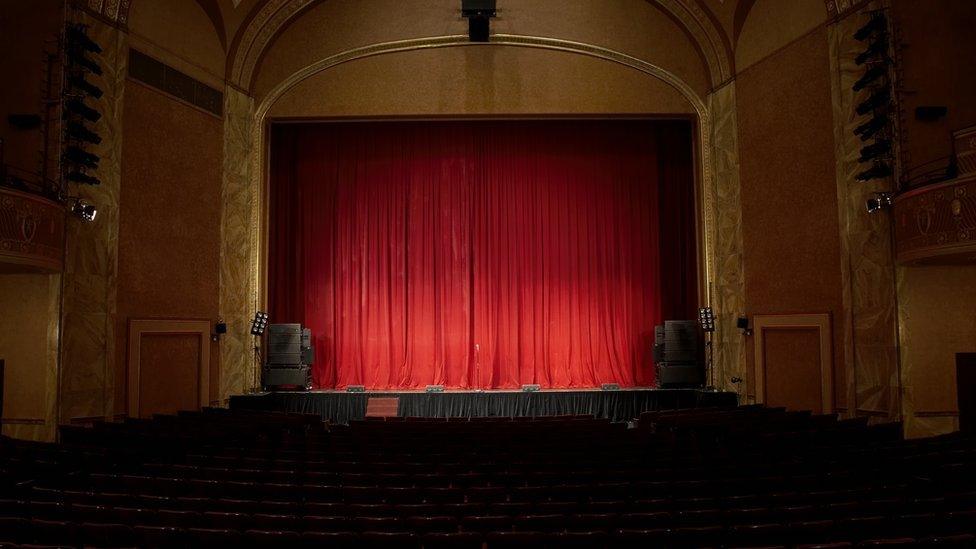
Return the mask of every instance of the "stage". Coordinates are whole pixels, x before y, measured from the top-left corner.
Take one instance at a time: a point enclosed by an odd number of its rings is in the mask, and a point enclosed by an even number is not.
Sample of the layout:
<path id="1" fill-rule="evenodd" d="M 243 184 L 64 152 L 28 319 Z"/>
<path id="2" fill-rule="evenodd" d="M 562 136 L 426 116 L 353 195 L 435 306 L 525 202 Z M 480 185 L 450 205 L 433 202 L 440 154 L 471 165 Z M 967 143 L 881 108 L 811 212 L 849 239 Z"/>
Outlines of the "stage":
<path id="1" fill-rule="evenodd" d="M 714 406 L 736 406 L 738 398 L 736 393 L 703 391 L 698 389 L 670 389 L 636 388 L 607 391 L 601 390 L 545 390 L 534 392 L 496 390 L 492 391 L 447 391 L 439 393 L 429 393 L 422 391 L 386 391 L 355 393 L 334 391 L 276 392 L 231 396 L 230 404 L 231 409 L 242 409 L 319 414 L 323 419 L 342 424 L 365 417 L 368 398 L 399 397 L 398 415 L 418 417 L 480 417 L 489 416 L 510 417 L 566 415 L 590 415 L 618 422 L 634 419 L 642 412 L 647 411 Z"/>

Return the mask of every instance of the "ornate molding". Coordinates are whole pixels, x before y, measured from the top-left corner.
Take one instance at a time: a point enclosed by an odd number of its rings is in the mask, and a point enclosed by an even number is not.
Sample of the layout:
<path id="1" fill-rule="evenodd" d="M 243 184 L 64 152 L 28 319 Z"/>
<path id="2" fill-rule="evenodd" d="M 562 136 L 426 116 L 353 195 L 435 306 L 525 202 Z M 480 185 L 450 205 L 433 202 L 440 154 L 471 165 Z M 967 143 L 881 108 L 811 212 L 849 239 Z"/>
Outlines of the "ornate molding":
<path id="1" fill-rule="evenodd" d="M 228 68 L 228 80 L 245 91 L 250 89 L 261 58 L 279 32 L 299 14 L 317 0 L 268 0 L 246 24 L 245 28 L 240 33 Z M 728 47 L 723 35 L 700 5 L 694 0 L 647 0 L 663 9 L 683 26 L 695 41 L 705 60 L 713 86 L 731 79 L 732 73 Z"/>
<path id="2" fill-rule="evenodd" d="M 0 273 L 19 272 L 40 272 L 55 273 L 63 270 L 64 244 L 65 211 L 62 205 L 42 197 L 10 189 L 0 188 Z"/>
<path id="3" fill-rule="evenodd" d="M 695 0 L 652 0 L 680 22 L 694 39 L 703 55 L 710 75 L 712 86 L 718 86 L 730 79 L 732 75 L 731 63 L 725 39 L 720 31 L 713 23 L 710 17 Z"/>
<path id="4" fill-rule="evenodd" d="M 250 21 L 241 33 L 228 73 L 230 82 L 243 89 L 249 89 L 258 63 L 271 41 L 289 21 L 315 0 L 269 0 L 260 9 Z"/>
<path id="5" fill-rule="evenodd" d="M 911 264 L 962 263 L 976 263 L 976 175 L 967 178 L 921 188 L 902 195 L 895 199 L 893 209 L 895 225 L 895 243 L 898 262 Z"/>

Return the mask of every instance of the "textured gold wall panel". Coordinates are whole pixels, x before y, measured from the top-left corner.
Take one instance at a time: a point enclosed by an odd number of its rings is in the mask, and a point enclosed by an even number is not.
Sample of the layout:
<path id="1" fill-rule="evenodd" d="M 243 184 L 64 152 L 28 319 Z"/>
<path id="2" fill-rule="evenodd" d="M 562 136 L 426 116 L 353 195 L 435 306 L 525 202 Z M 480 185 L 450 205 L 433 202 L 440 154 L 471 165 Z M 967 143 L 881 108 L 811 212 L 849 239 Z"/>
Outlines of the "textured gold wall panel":
<path id="1" fill-rule="evenodd" d="M 97 83 L 104 91 L 104 96 L 89 103 L 103 115 L 93 128 L 104 140 L 90 149 L 101 158 L 96 176 L 102 181 L 99 186 L 78 186 L 75 193 L 98 206 L 98 218 L 94 224 L 82 224 L 76 219 L 69 220 L 67 227 L 67 254 L 63 284 L 60 421 L 66 422 L 75 417 L 107 416 L 113 414 L 115 362 L 115 344 L 116 286 L 120 191 L 121 183 L 122 102 L 125 81 L 127 52 L 125 32 L 86 15 L 76 12 L 76 19 L 90 25 L 89 34 L 103 49 L 98 60 L 104 71 Z"/>
<path id="2" fill-rule="evenodd" d="M 710 281 L 712 304 L 716 314 L 716 330 L 713 337 L 715 369 L 714 383 L 718 387 L 729 390 L 740 390 L 741 386 L 731 384 L 730 379 L 735 376 L 745 380 L 745 344 L 736 325 L 736 318 L 745 311 L 742 227 L 742 212 L 739 173 L 738 131 L 736 115 L 736 94 L 734 80 L 709 95 L 709 105 L 712 118 L 711 154 L 713 170 L 711 186 L 705 190 L 712 195 L 711 201 L 713 212 L 706 212 L 705 230 L 711 232 L 713 270 Z"/>
<path id="3" fill-rule="evenodd" d="M 863 73 L 863 68 L 854 64 L 854 58 L 865 47 L 852 36 L 865 21 L 856 15 L 846 17 L 828 27 L 835 148 L 838 206 L 841 236 L 841 266 L 843 286 L 844 316 L 836 320 L 838 327 L 843 331 L 845 360 L 847 367 L 847 403 L 851 413 L 898 420 L 900 413 L 900 404 L 895 277 L 889 215 L 870 215 L 865 211 L 864 200 L 877 191 L 891 191 L 891 179 L 858 182 L 854 176 L 864 167 L 856 161 L 862 144 L 852 131 L 863 119 L 853 111 L 857 98 L 851 87 Z"/>
<path id="4" fill-rule="evenodd" d="M 219 310 L 223 321 L 227 323 L 228 333 L 222 337 L 218 399 L 223 400 L 257 385 L 254 374 L 252 337 L 249 333 L 249 324 L 256 307 L 253 269 L 260 243 L 251 241 L 253 229 L 258 222 L 253 216 L 257 190 L 252 184 L 250 171 L 253 110 L 253 100 L 235 88 L 226 87 L 224 113 L 223 173 L 221 189 L 221 232 Z"/>

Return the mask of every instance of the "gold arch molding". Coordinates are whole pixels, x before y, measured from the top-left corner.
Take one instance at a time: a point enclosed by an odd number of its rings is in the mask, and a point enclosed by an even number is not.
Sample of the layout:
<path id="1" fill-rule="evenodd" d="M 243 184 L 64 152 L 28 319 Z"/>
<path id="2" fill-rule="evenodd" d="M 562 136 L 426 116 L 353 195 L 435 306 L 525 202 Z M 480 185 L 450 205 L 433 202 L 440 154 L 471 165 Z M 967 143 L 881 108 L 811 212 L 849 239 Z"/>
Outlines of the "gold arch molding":
<path id="1" fill-rule="evenodd" d="M 697 116 L 698 144 L 697 154 L 699 175 L 696 187 L 696 193 L 699 210 L 700 253 L 702 301 L 710 304 L 712 283 L 714 278 L 713 233 L 715 214 L 715 202 L 711 190 L 713 186 L 713 172 L 711 160 L 712 121 L 706 101 L 697 95 L 689 85 L 672 73 L 647 61 L 619 52 L 595 45 L 551 38 L 517 35 L 495 34 L 488 43 L 471 43 L 466 35 L 454 35 L 406 40 L 374 44 L 346 51 L 318 61 L 292 74 L 268 93 L 254 111 L 250 131 L 250 152 L 249 189 L 251 208 L 250 250 L 261 250 L 253 255 L 250 270 L 253 294 L 252 310 L 261 310 L 265 303 L 264 289 L 267 243 L 265 239 L 268 220 L 265 206 L 269 180 L 266 160 L 268 144 L 266 140 L 267 116 L 274 103 L 288 91 L 306 79 L 321 72 L 345 63 L 374 56 L 435 48 L 511 46 L 551 50 L 589 56 L 625 66 L 665 82 L 686 98 L 693 107 Z"/>
<path id="2" fill-rule="evenodd" d="M 233 44 L 227 70 L 227 79 L 242 90 L 250 90 L 264 54 L 281 32 L 307 9 L 325 0 L 267 0 L 254 14 L 239 33 Z M 712 20 L 697 0 L 644 0 L 650 4 L 656 6 L 677 21 L 688 33 L 700 53 L 707 68 L 712 85 L 717 86 L 732 78 L 731 48 L 723 32 Z"/>

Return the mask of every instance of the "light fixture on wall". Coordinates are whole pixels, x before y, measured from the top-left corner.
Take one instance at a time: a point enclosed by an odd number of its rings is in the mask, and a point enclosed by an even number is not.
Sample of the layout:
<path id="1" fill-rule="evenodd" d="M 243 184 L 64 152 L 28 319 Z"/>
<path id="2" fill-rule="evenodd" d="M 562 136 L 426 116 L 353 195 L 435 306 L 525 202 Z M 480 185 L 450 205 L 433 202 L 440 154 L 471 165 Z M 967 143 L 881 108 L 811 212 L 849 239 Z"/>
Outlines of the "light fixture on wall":
<path id="1" fill-rule="evenodd" d="M 83 199 L 74 197 L 70 197 L 71 203 L 70 212 L 82 221 L 86 223 L 94 222 L 97 215 L 97 209 L 94 205 Z"/>
<path id="2" fill-rule="evenodd" d="M 865 204 L 867 212 L 872 214 L 888 208 L 892 205 L 893 198 L 891 194 L 886 192 L 876 192 L 873 197 L 866 200 Z"/>
<path id="3" fill-rule="evenodd" d="M 748 317 L 744 316 L 739 316 L 736 321 L 736 327 L 742 331 L 743 335 L 748 336 L 752 336 L 753 332 L 749 325 L 749 321 Z"/>

